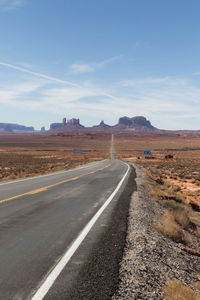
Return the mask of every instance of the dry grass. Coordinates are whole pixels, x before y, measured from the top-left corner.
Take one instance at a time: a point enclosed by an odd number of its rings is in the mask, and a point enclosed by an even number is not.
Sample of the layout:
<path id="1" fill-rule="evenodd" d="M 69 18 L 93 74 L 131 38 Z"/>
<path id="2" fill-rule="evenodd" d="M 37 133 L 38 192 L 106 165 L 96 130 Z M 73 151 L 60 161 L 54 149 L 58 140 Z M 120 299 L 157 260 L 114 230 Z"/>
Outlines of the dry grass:
<path id="1" fill-rule="evenodd" d="M 186 211 L 182 210 L 175 210 L 174 209 L 173 214 L 175 220 L 182 228 L 187 229 L 189 228 L 190 222 L 190 218 L 188 216 Z"/>
<path id="2" fill-rule="evenodd" d="M 161 217 L 159 221 L 161 222 L 157 224 L 155 224 L 155 228 L 164 235 L 168 237 L 174 241 L 179 243 L 183 241 L 183 238 L 180 227 L 179 226 L 175 221 L 174 215 L 169 211 L 166 211 Z"/>
<path id="3" fill-rule="evenodd" d="M 200 290 L 200 281 L 198 281 L 195 283 L 195 287 L 199 290 Z"/>
<path id="4" fill-rule="evenodd" d="M 200 238 L 200 227 L 196 227 L 195 233 L 198 238 Z"/>
<path id="5" fill-rule="evenodd" d="M 198 300 L 198 298 L 196 294 L 190 287 L 182 285 L 181 283 L 175 280 L 170 280 L 172 281 L 167 282 L 163 289 L 164 300 Z"/>

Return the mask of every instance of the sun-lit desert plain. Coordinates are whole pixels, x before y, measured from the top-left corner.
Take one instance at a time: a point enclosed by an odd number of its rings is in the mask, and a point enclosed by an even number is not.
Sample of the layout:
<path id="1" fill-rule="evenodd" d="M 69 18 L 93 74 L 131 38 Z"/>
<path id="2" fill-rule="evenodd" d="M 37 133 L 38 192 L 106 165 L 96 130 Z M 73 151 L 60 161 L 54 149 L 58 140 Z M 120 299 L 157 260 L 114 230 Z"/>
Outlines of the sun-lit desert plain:
<path id="1" fill-rule="evenodd" d="M 194 237 L 200 235 L 200 132 L 155 132 L 153 133 L 128 131 L 115 133 L 115 157 L 121 159 L 126 160 L 145 169 L 146 176 L 152 197 L 156 201 L 160 201 L 166 212 L 160 218 L 160 222 L 155 225 L 159 231 L 176 241 L 191 246 L 197 245 L 198 240 Z M 1 133 L 0 138 L 0 181 L 5 181 L 69 169 L 90 162 L 108 158 L 110 154 L 111 136 L 111 132 L 96 132 L 78 131 L 80 132 L 42 133 Z M 144 151 L 151 151 L 151 155 L 144 155 Z M 190 236 L 189 232 L 196 233 Z"/>
<path id="2" fill-rule="evenodd" d="M 146 169 L 146 173 L 151 179 L 155 176 L 155 182 L 161 186 L 165 183 L 170 187 L 175 186 L 184 200 L 188 203 L 190 202 L 200 204 L 200 199 L 198 199 L 200 192 L 200 133 L 188 133 L 144 134 L 127 134 L 123 133 L 116 136 L 115 139 L 115 147 L 118 158 L 125 159 L 139 165 Z M 151 155 L 144 155 L 144 150 L 151 151 Z"/>
<path id="3" fill-rule="evenodd" d="M 38 175 L 61 170 L 65 170 L 90 162 L 103 159 L 109 157 L 110 135 L 102 133 L 96 134 L 77 132 L 75 133 L 62 133 L 50 134 L 30 133 L 0 134 L 0 181 L 10 180 L 23 177 Z"/>
<path id="4" fill-rule="evenodd" d="M 159 202 L 162 208 L 162 212 L 158 217 L 158 221 L 154 225 L 159 232 L 176 242 L 182 245 L 182 249 L 192 255 L 200 256 L 200 245 L 199 241 L 200 233 L 200 136 L 198 132 L 169 132 L 171 133 L 149 134 L 127 133 L 119 134 L 115 137 L 115 141 L 117 156 L 122 159 L 125 159 L 143 168 L 149 188 L 152 199 Z M 144 155 L 144 150 L 151 151 L 151 155 Z"/>

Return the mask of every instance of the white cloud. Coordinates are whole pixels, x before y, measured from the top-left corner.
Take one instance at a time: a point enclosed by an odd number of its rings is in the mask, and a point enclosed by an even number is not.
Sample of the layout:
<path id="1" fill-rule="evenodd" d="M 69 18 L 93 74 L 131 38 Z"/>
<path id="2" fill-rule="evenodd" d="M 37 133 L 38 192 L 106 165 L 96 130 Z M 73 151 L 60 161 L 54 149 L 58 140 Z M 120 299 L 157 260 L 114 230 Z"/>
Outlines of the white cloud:
<path id="1" fill-rule="evenodd" d="M 84 83 L 81 85 L 75 83 L 28 70 L 14 65 L 0 63 L 2 66 L 28 74 L 33 76 L 32 82 L 29 75 L 29 81 L 14 84 L 8 84 L 1 82 L 0 89 L 0 103 L 19 108 L 22 110 L 51 112 L 60 116 L 66 115 L 69 117 L 79 117 L 86 126 L 88 120 L 96 120 L 103 119 L 108 123 L 114 124 L 120 116 L 126 115 L 130 117 L 137 115 L 143 115 L 150 119 L 154 125 L 160 128 L 179 129 L 185 125 L 185 128 L 191 128 L 191 123 L 184 124 L 184 120 L 196 120 L 197 126 L 200 113 L 200 86 L 191 79 L 170 76 L 164 77 L 159 77 L 143 78 L 132 80 L 126 80 L 112 85 L 108 88 L 101 88 L 95 85 Z M 42 78 L 40 80 L 35 78 Z"/>
<path id="2" fill-rule="evenodd" d="M 56 113 L 60 115 L 76 116 L 82 119 L 90 119 L 92 117 L 108 120 L 107 122 L 115 122 L 119 116 L 128 115 L 126 116 L 144 115 L 154 121 L 158 127 L 166 128 L 170 128 L 171 124 L 175 124 L 174 119 L 177 121 L 177 129 L 178 127 L 178 122 L 175 116 L 179 119 L 184 119 L 185 116 L 192 117 L 200 115 L 200 109 L 197 101 L 200 97 L 200 87 L 191 86 L 186 82 L 184 86 L 181 79 L 177 79 L 177 84 L 169 85 L 170 80 L 166 86 L 159 86 L 158 82 L 163 82 L 155 79 L 150 87 L 146 88 L 143 86 L 138 87 L 131 90 L 121 92 L 123 94 L 117 97 L 110 95 L 109 91 L 92 86 L 84 86 L 81 88 L 70 87 L 56 88 L 43 88 L 40 93 L 40 102 L 38 103 L 29 101 L 26 105 L 22 101 L 18 104 L 31 110 L 39 109 L 43 111 L 47 111 Z M 179 86 L 178 82 L 180 82 L 182 86 Z"/>
<path id="3" fill-rule="evenodd" d="M 54 104 L 56 98 L 56 103 L 59 105 L 64 104 L 66 107 L 70 102 L 72 103 L 86 97 L 92 97 L 99 96 L 99 95 L 98 91 L 94 89 L 95 90 L 84 88 L 56 88 L 52 89 L 48 89 L 43 91 L 42 94 L 44 96 L 45 102 L 48 101 L 48 103 Z"/>
<path id="4" fill-rule="evenodd" d="M 33 68 L 33 65 L 30 64 L 25 62 L 17 62 L 17 66 L 24 68 L 29 69 Z"/>
<path id="5" fill-rule="evenodd" d="M 178 85 L 185 85 L 187 81 L 188 80 L 182 79 L 184 78 L 172 77 L 147 77 L 149 78 L 145 78 L 130 80 L 125 80 L 121 82 L 121 85 L 125 87 L 129 87 L 146 86 L 152 86 L 152 87 L 156 85 L 171 85 L 169 86 Z"/>
<path id="6" fill-rule="evenodd" d="M 0 0 L 0 10 L 3 11 L 12 10 L 22 6 L 26 3 L 25 2 L 24 0 Z"/>
<path id="7" fill-rule="evenodd" d="M 70 67 L 71 74 L 72 73 L 85 73 L 92 72 L 94 71 L 94 67 L 90 66 L 92 65 L 86 64 L 72 64 Z"/>
<path id="8" fill-rule="evenodd" d="M 32 93 L 37 91 L 42 86 L 40 83 L 32 82 L 22 82 L 24 83 L 20 83 L 12 85 L 13 86 L 8 85 L 4 85 L 4 87 L 1 83 L 0 90 L 0 103 L 3 104 L 16 105 L 21 105 L 21 99 Z"/>
<path id="9" fill-rule="evenodd" d="M 12 69 L 25 73 L 32 75 L 35 77 L 38 77 L 46 80 L 51 82 L 67 85 L 75 88 L 79 90 L 80 91 L 84 89 L 85 91 L 85 87 L 71 81 L 62 80 L 58 78 L 46 75 L 47 74 L 37 73 L 39 72 L 34 72 L 30 70 L 19 67 L 15 65 L 8 64 L 3 62 L 0 62 L 0 66 L 1 65 L 7 68 Z M 98 89 L 95 87 L 96 93 L 96 94 L 104 96 L 111 98 L 116 98 L 102 89 Z M 94 89 L 90 86 L 88 86 L 87 89 Z"/>
<path id="10" fill-rule="evenodd" d="M 108 59 L 104 60 L 100 62 L 81 63 L 77 63 L 73 64 L 69 67 L 69 72 L 72 73 L 77 74 L 84 73 L 93 72 L 104 67 L 104 66 L 122 58 L 122 55 L 118 56 L 115 56 Z"/>

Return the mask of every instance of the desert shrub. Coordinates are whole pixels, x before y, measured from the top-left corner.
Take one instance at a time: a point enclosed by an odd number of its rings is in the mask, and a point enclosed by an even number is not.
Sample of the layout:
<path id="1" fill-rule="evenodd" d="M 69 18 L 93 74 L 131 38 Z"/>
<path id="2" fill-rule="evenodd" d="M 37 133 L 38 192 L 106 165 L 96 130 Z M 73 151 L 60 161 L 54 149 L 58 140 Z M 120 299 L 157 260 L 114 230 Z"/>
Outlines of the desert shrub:
<path id="1" fill-rule="evenodd" d="M 182 210 L 178 209 L 180 210 L 174 210 L 173 213 L 175 220 L 179 225 L 185 229 L 187 229 L 188 228 L 190 224 L 190 220 L 186 212 L 187 211 Z"/>
<path id="2" fill-rule="evenodd" d="M 193 246 L 193 236 L 187 231 L 183 231 L 182 234 L 182 242 L 184 245 Z"/>
<path id="3" fill-rule="evenodd" d="M 160 223 L 156 224 L 155 227 L 157 230 L 158 231 L 169 238 L 176 242 L 182 242 L 183 240 L 183 239 L 180 227 L 179 226 L 175 221 L 175 219 L 173 215 L 170 211 L 166 211 L 161 217 L 160 219 Z"/>
<path id="4" fill-rule="evenodd" d="M 198 298 L 194 291 L 189 287 L 181 284 L 181 283 L 175 280 L 172 280 L 167 282 L 163 289 L 164 300 L 198 300 Z"/>
<path id="5" fill-rule="evenodd" d="M 162 188 L 160 185 L 158 189 L 157 186 L 153 186 L 155 187 L 151 188 L 150 193 L 151 197 L 155 200 L 159 200 L 163 199 L 163 198 L 166 193 L 165 189 L 162 189 Z"/>
<path id="6" fill-rule="evenodd" d="M 185 179 L 192 179 L 194 178 L 190 175 L 187 175 L 186 174 Z"/>
<path id="7" fill-rule="evenodd" d="M 197 212 L 193 211 L 191 212 L 189 218 L 190 216 L 190 221 L 196 225 L 198 227 L 200 227 L 200 214 Z"/>
<path id="8" fill-rule="evenodd" d="M 200 290 L 200 281 L 197 281 L 195 284 L 196 288 Z"/>
<path id="9" fill-rule="evenodd" d="M 200 237 L 200 227 L 196 226 L 196 228 L 195 233 L 197 237 Z"/>
<path id="10" fill-rule="evenodd" d="M 158 200 L 159 199 L 159 195 L 160 195 L 159 191 L 155 189 L 151 189 L 150 193 L 151 197 L 155 200 Z"/>
<path id="11" fill-rule="evenodd" d="M 176 185 L 174 185 L 173 190 L 174 192 L 178 192 L 181 191 L 181 187 Z"/>
<path id="12" fill-rule="evenodd" d="M 184 203 L 177 203 L 176 201 L 170 200 L 172 201 L 163 201 L 162 204 L 164 207 L 165 208 L 175 210 L 182 210 L 186 209 L 184 207 Z"/>
<path id="13" fill-rule="evenodd" d="M 165 155 L 165 159 L 173 159 L 173 155 L 169 154 L 167 155 Z"/>
<path id="14" fill-rule="evenodd" d="M 186 178 L 185 177 L 185 175 L 183 174 L 179 174 L 179 178 L 182 179 Z"/>
<path id="15" fill-rule="evenodd" d="M 160 177 L 162 174 L 162 170 L 159 169 L 161 168 L 153 168 L 155 169 L 151 169 L 150 172 L 154 175 L 156 175 Z"/>
<path id="16" fill-rule="evenodd" d="M 184 197 L 182 195 L 178 194 L 177 193 L 175 201 L 179 203 L 184 203 Z"/>
<path id="17" fill-rule="evenodd" d="M 180 195 L 182 194 L 175 192 L 172 188 L 167 190 L 163 190 L 163 191 L 160 195 L 160 199 L 163 200 L 172 200 L 178 203 L 184 203 L 184 199 L 183 195 Z"/>

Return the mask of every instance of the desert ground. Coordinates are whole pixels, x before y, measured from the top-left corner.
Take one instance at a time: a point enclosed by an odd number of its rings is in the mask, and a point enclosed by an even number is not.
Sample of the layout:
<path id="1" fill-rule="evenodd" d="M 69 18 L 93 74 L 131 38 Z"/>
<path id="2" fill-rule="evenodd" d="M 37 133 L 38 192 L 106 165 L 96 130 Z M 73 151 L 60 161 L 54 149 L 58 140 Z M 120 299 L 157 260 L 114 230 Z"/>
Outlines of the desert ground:
<path id="1" fill-rule="evenodd" d="M 80 132 L 72 132 L 74 133 L 38 134 L 0 134 L 0 181 L 9 180 L 24 177 L 38 175 L 70 168 L 90 162 L 107 158 L 110 153 L 111 133 L 101 132 Z M 175 132 L 169 133 L 148 133 L 125 132 L 115 134 L 115 157 L 122 159 L 127 160 L 145 168 L 150 177 L 160 178 L 165 184 L 179 191 L 179 196 L 183 198 L 185 202 L 200 205 L 200 134 L 196 133 Z M 143 155 L 145 150 L 151 151 L 151 155 L 147 156 Z M 75 151 L 80 149 L 82 153 Z"/>
<path id="2" fill-rule="evenodd" d="M 73 132 L 74 133 L 38 134 L 40 133 L 28 134 L 0 134 L 0 181 L 9 180 L 24 177 L 38 175 L 70 168 L 90 162 L 107 158 L 110 153 L 111 133 L 105 132 Z M 115 134 L 115 157 L 133 162 L 145 168 L 151 178 L 151 174 L 164 180 L 167 185 L 172 186 L 179 191 L 180 196 L 188 203 L 196 203 L 200 205 L 200 134 L 196 133 L 182 133 L 178 132 L 166 133 L 148 133 L 125 132 Z M 151 151 L 152 155 L 148 156 L 143 155 L 145 150 Z M 77 153 L 77 150 L 82 150 L 82 153 Z"/>
<path id="3" fill-rule="evenodd" d="M 169 134 L 120 134 L 115 137 L 115 147 L 118 157 L 129 161 L 145 168 L 149 177 L 153 177 L 160 178 L 162 183 L 164 183 L 170 187 L 173 187 L 179 191 L 181 197 L 188 203 L 196 203 L 200 205 L 200 198 L 199 200 L 200 192 L 200 135 L 197 133 L 173 133 Z M 151 155 L 144 155 L 144 150 L 151 151 Z"/>
<path id="4" fill-rule="evenodd" d="M 200 234 L 200 135 L 197 133 L 183 133 L 153 134 L 145 134 L 141 135 L 137 134 L 126 134 L 116 136 L 115 141 L 117 154 L 121 159 L 125 159 L 145 169 L 146 179 L 149 185 L 149 190 L 151 195 L 154 200 L 159 202 L 163 208 L 163 212 L 160 217 L 160 221 L 155 225 L 158 231 L 167 236 L 176 242 L 188 246 L 195 251 L 200 248 L 199 238 Z M 151 151 L 151 155 L 144 155 L 144 150 Z"/>
<path id="5" fill-rule="evenodd" d="M 145 169 L 146 175 L 150 188 L 150 193 L 155 200 L 161 201 L 166 210 L 166 219 L 174 218 L 178 219 L 176 210 L 179 208 L 183 209 L 179 215 L 184 213 L 183 219 L 187 217 L 188 223 L 183 226 L 188 226 L 193 222 L 196 233 L 200 234 L 200 221 L 199 217 L 200 205 L 200 133 L 175 132 L 167 133 L 148 133 L 124 132 L 115 134 L 115 157 L 131 162 Z M 71 133 L 41 134 L 40 133 L 28 134 L 0 134 L 0 181 L 4 181 L 19 178 L 44 174 L 50 172 L 69 169 L 93 161 L 108 158 L 110 154 L 111 133 L 107 132 L 75 132 Z M 151 155 L 144 155 L 145 150 L 151 151 Z"/>
<path id="6" fill-rule="evenodd" d="M 76 133 L 70 134 L 57 134 L 53 135 L 45 134 L 0 134 L 0 181 L 10 180 L 18 178 L 44 174 L 50 172 L 65 170 L 90 162 L 103 159 L 109 157 L 110 145 L 110 135 L 102 134 L 94 135 L 90 133 Z"/>

